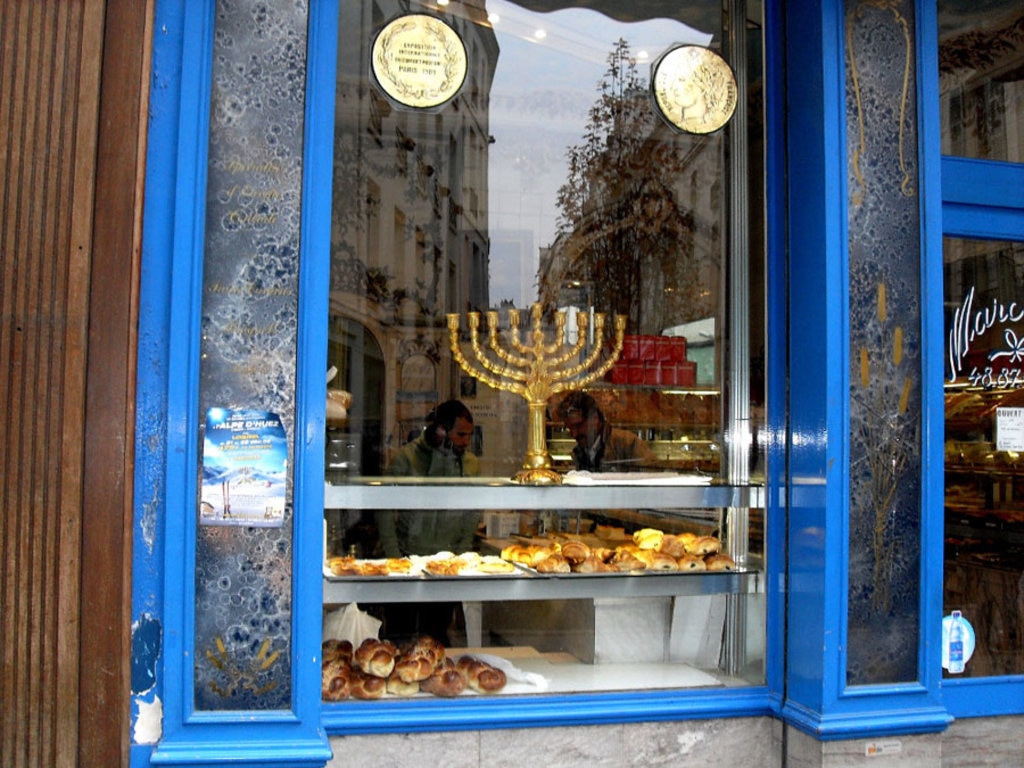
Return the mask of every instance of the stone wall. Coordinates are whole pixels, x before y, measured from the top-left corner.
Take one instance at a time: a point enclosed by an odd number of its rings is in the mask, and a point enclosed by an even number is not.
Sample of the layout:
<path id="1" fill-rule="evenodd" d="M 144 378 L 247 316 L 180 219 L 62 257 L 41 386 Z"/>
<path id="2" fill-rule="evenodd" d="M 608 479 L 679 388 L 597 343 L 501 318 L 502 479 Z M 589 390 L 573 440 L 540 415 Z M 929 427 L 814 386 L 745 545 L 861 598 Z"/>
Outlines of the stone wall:
<path id="1" fill-rule="evenodd" d="M 944 733 L 823 742 L 770 718 L 746 718 L 570 727 L 433 733 L 366 735 L 331 738 L 334 757 L 327 768 L 345 768 L 355 764 L 387 766 L 407 764 L 453 768 L 521 768 L 526 765 L 541 768 L 611 768 L 621 766 L 713 766 L 733 768 L 842 768 L 862 765 L 877 768 L 970 768 L 974 766 L 998 766 L 1002 768 L 1024 768 L 1024 716 L 957 720 Z"/>

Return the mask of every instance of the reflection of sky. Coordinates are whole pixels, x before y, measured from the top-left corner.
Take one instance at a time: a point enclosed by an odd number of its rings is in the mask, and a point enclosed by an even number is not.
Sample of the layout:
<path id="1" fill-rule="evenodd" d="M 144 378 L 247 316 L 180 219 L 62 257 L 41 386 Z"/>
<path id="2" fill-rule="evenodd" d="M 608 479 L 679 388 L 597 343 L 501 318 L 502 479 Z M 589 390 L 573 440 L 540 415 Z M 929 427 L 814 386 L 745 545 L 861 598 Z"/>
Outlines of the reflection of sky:
<path id="1" fill-rule="evenodd" d="M 487 11 L 500 17 L 494 24 L 500 50 L 489 105 L 490 134 L 496 139 L 489 152 L 489 234 L 492 242 L 490 296 L 492 305 L 503 299 L 513 299 L 517 306 L 525 306 L 536 298 L 536 275 L 540 249 L 553 241 L 558 217 L 557 192 L 566 177 L 566 149 L 581 142 L 590 109 L 598 97 L 598 86 L 608 67 L 608 57 L 619 39 L 627 39 L 634 57 L 644 52 L 650 63 L 673 43 L 709 45 L 712 35 L 695 31 L 679 22 L 662 19 L 631 23 L 622 23 L 587 9 L 570 9 L 546 14 L 532 13 L 502 0 L 487 0 Z M 637 73 L 647 82 L 650 65 L 640 59 Z M 541 41 L 533 36 L 539 28 L 547 34 Z M 508 259 L 521 255 L 524 263 L 508 263 Z"/>

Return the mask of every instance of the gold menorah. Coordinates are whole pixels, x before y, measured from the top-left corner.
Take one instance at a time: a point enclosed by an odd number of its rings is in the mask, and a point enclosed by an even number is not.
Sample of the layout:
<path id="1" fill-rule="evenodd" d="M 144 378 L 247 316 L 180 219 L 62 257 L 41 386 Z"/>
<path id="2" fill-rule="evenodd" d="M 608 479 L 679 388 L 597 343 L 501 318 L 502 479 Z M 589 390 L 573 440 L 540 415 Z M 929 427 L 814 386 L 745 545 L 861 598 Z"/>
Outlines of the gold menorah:
<path id="1" fill-rule="evenodd" d="M 551 396 L 567 390 L 584 387 L 603 376 L 621 355 L 626 323 L 626 316 L 615 316 L 615 345 L 607 351 L 602 343 L 605 315 L 600 313 L 594 315 L 594 344 L 580 363 L 572 364 L 584 351 L 587 342 L 588 316 L 581 312 L 576 313 L 578 333 L 575 343 L 567 344 L 565 336 L 566 316 L 564 312 L 555 312 L 553 341 L 548 342 L 541 326 L 543 314 L 541 304 L 533 304 L 530 311 L 532 329 L 529 334 L 529 343 L 524 343 L 520 331 L 520 312 L 514 309 L 509 310 L 510 331 L 507 349 L 499 341 L 499 315 L 497 311 L 487 311 L 487 348 L 482 346 L 480 340 L 480 312 L 471 312 L 467 315 L 472 349 L 476 365 L 465 358 L 460 343 L 460 314 L 447 314 L 451 349 L 454 359 L 464 371 L 490 387 L 520 395 L 527 400 L 529 412 L 527 453 L 521 470 L 512 478 L 522 484 L 538 485 L 561 484 L 561 476 L 553 470 L 545 439 L 545 419 L 547 402 Z"/>

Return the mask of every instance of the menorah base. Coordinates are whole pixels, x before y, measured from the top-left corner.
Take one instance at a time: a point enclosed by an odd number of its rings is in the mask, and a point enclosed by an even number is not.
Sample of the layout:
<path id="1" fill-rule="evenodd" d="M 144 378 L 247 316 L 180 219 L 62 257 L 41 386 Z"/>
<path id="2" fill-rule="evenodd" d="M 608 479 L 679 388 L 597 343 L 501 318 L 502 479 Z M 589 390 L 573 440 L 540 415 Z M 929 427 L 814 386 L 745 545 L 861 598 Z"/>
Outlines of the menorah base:
<path id="1" fill-rule="evenodd" d="M 513 480 L 519 484 L 528 485 L 557 485 L 562 483 L 562 476 L 557 472 L 549 468 L 523 468 L 513 476 Z"/>

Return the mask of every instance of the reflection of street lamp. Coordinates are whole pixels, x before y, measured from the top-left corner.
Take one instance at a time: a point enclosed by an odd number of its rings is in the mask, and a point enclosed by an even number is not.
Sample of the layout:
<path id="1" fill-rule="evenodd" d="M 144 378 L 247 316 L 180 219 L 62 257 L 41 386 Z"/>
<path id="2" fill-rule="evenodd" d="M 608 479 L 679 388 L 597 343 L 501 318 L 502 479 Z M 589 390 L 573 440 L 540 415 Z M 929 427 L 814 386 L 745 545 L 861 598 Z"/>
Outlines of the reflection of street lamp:
<path id="1" fill-rule="evenodd" d="M 592 285 L 589 281 L 571 280 L 563 283 L 560 287 L 557 299 L 557 307 L 559 311 L 564 311 L 571 306 L 576 312 L 566 312 L 567 318 L 566 334 L 569 343 L 575 343 L 577 335 L 577 324 L 576 313 L 580 312 L 587 316 L 588 321 L 593 319 L 593 290 Z M 588 335 L 588 347 L 594 343 L 593 332 L 594 324 L 590 323 L 587 327 Z"/>

